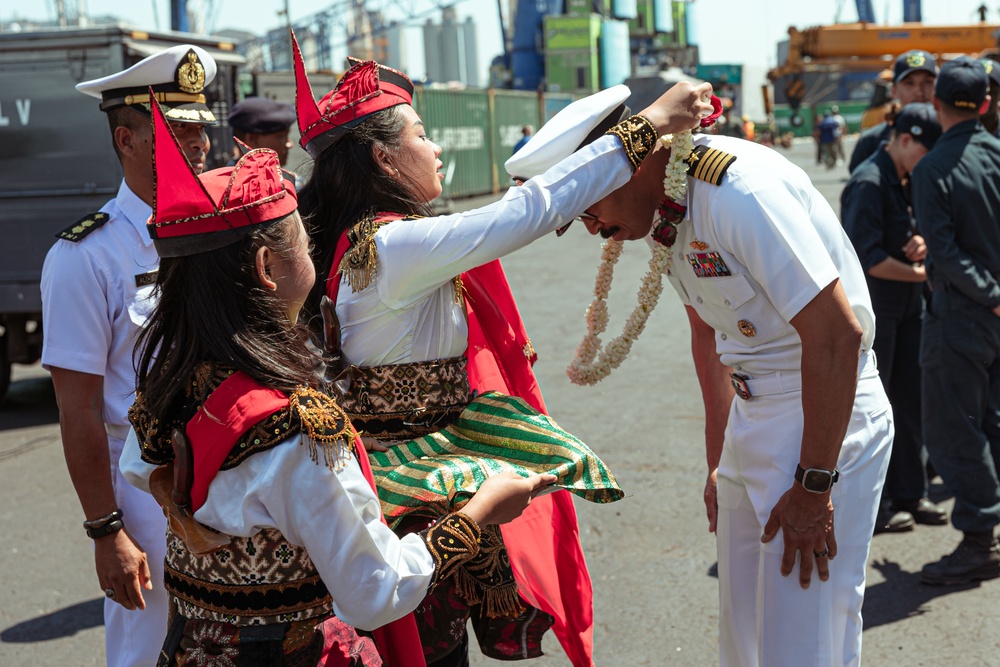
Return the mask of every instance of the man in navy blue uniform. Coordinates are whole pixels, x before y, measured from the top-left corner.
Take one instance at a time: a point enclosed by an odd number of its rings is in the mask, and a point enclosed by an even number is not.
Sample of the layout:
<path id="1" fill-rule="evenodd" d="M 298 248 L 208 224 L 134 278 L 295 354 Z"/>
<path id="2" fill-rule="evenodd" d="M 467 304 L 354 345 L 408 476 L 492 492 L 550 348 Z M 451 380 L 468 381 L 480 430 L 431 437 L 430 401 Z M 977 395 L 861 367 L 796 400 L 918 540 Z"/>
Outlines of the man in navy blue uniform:
<path id="1" fill-rule="evenodd" d="M 985 57 L 981 62 L 986 70 L 989 78 L 989 90 L 990 102 L 985 112 L 980 115 L 980 121 L 988 133 L 1000 138 L 1000 114 L 998 114 L 998 102 L 1000 102 L 1000 62 Z"/>
<path id="2" fill-rule="evenodd" d="M 888 144 L 863 163 L 852 175 L 842 194 L 841 218 L 864 269 L 878 325 L 873 347 L 878 359 L 880 376 L 893 406 L 896 431 L 879 513 L 876 520 L 875 533 L 912 530 L 914 523 L 941 525 L 948 523 L 946 512 L 928 499 L 921 419 L 921 377 L 919 356 L 924 300 L 926 246 L 921 236 L 916 234 L 905 180 L 914 167 L 933 147 L 941 134 L 941 127 L 931 103 L 913 103 L 902 108 L 895 121 Z"/>
<path id="3" fill-rule="evenodd" d="M 1000 577 L 1000 554 L 993 531 L 1000 519 L 1000 258 L 1000 141 L 985 131 L 978 118 L 989 102 L 987 73 L 981 62 L 963 56 L 944 65 L 935 84 L 934 106 L 944 132 L 934 149 L 912 171 L 915 217 L 927 246 L 927 273 L 932 292 L 924 322 L 921 350 L 924 436 L 934 466 L 956 498 L 951 521 L 964 537 L 954 552 L 922 568 L 922 582 L 933 585 L 956 585 Z"/>
<path id="4" fill-rule="evenodd" d="M 930 102 L 937 70 L 936 62 L 931 54 L 925 51 L 913 50 L 900 55 L 894 63 L 891 93 L 901 107 L 916 102 Z M 861 133 L 849 163 L 849 170 L 852 174 L 858 166 L 876 152 L 879 147 L 887 142 L 892 128 L 887 120 Z"/>

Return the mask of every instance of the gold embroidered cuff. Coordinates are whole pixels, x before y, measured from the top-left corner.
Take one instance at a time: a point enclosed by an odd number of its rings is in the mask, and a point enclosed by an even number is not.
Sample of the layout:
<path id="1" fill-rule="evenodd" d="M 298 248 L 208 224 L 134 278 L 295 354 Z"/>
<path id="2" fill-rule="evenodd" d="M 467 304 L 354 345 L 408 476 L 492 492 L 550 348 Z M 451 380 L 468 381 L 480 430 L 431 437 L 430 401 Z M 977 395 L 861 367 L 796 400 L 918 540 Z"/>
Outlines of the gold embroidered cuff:
<path id="1" fill-rule="evenodd" d="M 435 582 L 449 577 L 460 567 L 478 554 L 480 548 L 479 541 L 481 534 L 479 526 L 471 519 L 459 511 L 445 516 L 429 528 L 424 535 L 426 545 L 435 563 Z"/>
<path id="2" fill-rule="evenodd" d="M 611 128 L 605 133 L 615 135 L 621 140 L 628 158 L 632 165 L 633 172 L 638 169 L 646 155 L 654 148 L 657 138 L 656 128 L 649 120 L 642 116 L 637 115 L 630 117 Z"/>

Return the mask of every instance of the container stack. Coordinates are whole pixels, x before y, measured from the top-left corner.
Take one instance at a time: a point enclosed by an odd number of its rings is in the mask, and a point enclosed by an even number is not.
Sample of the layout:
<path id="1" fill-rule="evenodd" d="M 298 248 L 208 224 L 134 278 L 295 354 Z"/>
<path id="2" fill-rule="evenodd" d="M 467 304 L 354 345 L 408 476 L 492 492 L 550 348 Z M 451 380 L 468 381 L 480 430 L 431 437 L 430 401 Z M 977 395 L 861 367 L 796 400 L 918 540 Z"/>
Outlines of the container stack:
<path id="1" fill-rule="evenodd" d="M 671 0 L 565 0 L 565 14 L 545 16 L 543 24 L 545 73 L 545 90 L 586 94 L 621 83 L 631 76 L 633 69 L 633 55 L 635 40 L 650 40 L 673 29 Z"/>

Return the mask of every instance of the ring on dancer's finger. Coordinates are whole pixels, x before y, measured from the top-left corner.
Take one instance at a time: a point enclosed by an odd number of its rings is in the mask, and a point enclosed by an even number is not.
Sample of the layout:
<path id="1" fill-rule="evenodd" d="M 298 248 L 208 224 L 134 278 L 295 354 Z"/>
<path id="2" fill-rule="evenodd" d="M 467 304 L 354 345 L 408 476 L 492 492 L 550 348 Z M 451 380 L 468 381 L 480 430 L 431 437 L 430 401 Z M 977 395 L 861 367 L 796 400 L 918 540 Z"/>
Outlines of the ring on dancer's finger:
<path id="1" fill-rule="evenodd" d="M 824 549 L 823 551 L 818 552 L 814 552 L 814 557 L 816 558 L 820 558 L 825 557 L 828 555 L 829 551 L 828 549 Z"/>
<path id="2" fill-rule="evenodd" d="M 104 591 L 105 596 L 110 599 L 114 599 L 115 597 L 115 592 L 113 588 L 108 588 L 104 589 Z"/>

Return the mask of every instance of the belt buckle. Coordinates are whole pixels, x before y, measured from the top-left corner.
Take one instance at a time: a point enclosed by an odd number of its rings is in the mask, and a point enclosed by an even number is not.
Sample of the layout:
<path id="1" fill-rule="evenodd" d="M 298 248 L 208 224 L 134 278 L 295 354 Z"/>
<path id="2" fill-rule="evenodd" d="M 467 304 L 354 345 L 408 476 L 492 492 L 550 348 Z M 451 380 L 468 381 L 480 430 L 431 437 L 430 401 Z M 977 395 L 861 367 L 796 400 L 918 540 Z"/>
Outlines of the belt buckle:
<path id="1" fill-rule="evenodd" d="M 752 395 L 747 384 L 748 376 L 734 372 L 729 375 L 732 386 L 737 396 L 744 400 L 751 399 Z"/>

